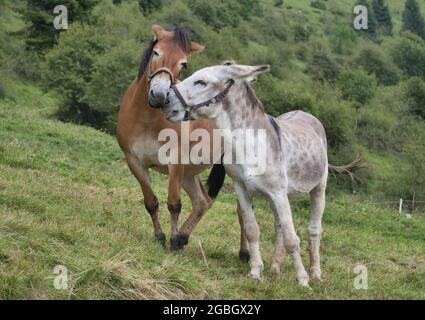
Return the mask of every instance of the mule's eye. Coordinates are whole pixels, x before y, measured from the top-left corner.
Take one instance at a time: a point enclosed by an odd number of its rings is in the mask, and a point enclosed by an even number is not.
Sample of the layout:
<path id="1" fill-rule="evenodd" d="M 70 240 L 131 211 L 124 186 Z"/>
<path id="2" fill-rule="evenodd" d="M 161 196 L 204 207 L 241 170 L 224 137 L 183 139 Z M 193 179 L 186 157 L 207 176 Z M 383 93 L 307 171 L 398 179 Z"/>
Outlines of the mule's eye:
<path id="1" fill-rule="evenodd" d="M 198 80 L 194 82 L 195 87 L 196 85 L 200 85 L 206 87 L 207 86 L 206 82 L 205 82 L 202 80 Z"/>
<path id="2" fill-rule="evenodd" d="M 157 50 L 153 50 L 153 52 L 154 56 L 159 57 L 160 54 L 159 53 Z"/>
<path id="3" fill-rule="evenodd" d="M 182 69 L 186 70 L 187 68 L 187 63 L 181 63 L 181 69 Z"/>

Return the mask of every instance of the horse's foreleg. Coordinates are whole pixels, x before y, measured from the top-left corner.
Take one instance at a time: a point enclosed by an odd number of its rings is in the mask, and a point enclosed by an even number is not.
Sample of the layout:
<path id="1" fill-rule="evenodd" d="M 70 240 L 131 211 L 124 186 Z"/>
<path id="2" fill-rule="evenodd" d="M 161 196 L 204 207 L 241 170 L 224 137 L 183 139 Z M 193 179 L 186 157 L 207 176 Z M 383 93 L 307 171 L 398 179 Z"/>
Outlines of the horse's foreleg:
<path id="1" fill-rule="evenodd" d="M 171 230 L 170 249 L 175 250 L 179 249 L 178 243 L 179 243 L 178 221 L 181 210 L 181 190 L 183 179 L 184 173 L 184 169 L 183 165 L 169 165 L 168 170 L 169 174 L 168 198 L 167 203 L 171 218 Z"/>
<path id="2" fill-rule="evenodd" d="M 166 237 L 162 230 L 159 220 L 158 213 L 158 200 L 153 191 L 151 185 L 148 169 L 144 168 L 140 163 L 136 157 L 130 155 L 126 155 L 126 159 L 130 170 L 138 181 L 141 187 L 144 198 L 145 207 L 149 214 L 152 220 L 154 231 L 155 236 L 160 242 L 164 247 L 165 245 Z"/>
<path id="3" fill-rule="evenodd" d="M 183 187 L 190 199 L 192 204 L 192 210 L 191 214 L 184 223 L 180 229 L 177 244 L 178 249 L 182 249 L 188 242 L 188 238 L 195 228 L 205 213 L 208 209 L 211 201 L 204 190 L 200 180 L 198 176 L 192 176 L 188 177 L 185 177 L 183 181 Z"/>

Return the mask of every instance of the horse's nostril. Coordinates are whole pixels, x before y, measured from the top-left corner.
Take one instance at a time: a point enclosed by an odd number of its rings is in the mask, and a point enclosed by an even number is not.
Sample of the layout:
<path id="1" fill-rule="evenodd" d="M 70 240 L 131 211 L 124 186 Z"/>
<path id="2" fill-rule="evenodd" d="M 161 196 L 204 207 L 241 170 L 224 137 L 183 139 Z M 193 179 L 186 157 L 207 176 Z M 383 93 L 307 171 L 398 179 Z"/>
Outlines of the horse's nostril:
<path id="1" fill-rule="evenodd" d="M 153 89 L 150 90 L 150 95 L 153 97 L 155 97 Z"/>
<path id="2" fill-rule="evenodd" d="M 168 98 L 165 102 L 166 105 L 170 104 L 170 100 Z"/>

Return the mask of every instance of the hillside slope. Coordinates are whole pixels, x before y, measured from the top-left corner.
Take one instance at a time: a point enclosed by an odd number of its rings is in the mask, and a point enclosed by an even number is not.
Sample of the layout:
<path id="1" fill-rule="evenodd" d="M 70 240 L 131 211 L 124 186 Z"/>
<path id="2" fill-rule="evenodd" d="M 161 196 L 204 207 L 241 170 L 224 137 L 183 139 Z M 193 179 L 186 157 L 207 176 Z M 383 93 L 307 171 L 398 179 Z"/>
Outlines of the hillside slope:
<path id="1" fill-rule="evenodd" d="M 385 211 L 360 202 L 354 197 L 347 196 L 329 199 L 324 218 L 324 234 L 322 256 L 323 282 L 311 284 L 313 291 L 303 290 L 296 285 L 292 265 L 286 260 L 282 276 L 277 280 L 271 277 L 268 270 L 274 242 L 272 214 L 262 201 L 255 204 L 258 220 L 262 228 L 262 252 L 265 263 L 265 276 L 261 283 L 254 283 L 246 277 L 248 266 L 238 261 L 239 230 L 235 209 L 235 196 L 223 191 L 193 235 L 187 248 L 180 253 L 170 253 L 155 242 L 150 220 L 142 204 L 142 195 L 135 180 L 128 170 L 114 138 L 93 129 L 60 122 L 51 118 L 57 103 L 53 97 L 47 96 L 29 84 L 17 84 L 16 102 L 0 99 L 0 299 L 22 298 L 49 299 L 99 299 L 200 298 L 306 299 L 350 298 L 425 298 L 425 219 L 421 215 L 409 220 L 395 212 Z M 297 230 L 302 241 L 303 257 L 308 266 L 306 229 L 308 220 L 308 201 L 300 200 L 295 205 L 294 213 Z M 160 216 L 165 230 L 169 230 L 169 216 L 165 204 L 166 177 L 154 174 L 153 183 L 161 203 Z M 53 272 L 56 265 L 64 265 L 69 271 L 71 276 L 68 290 L 56 290 L 53 285 L 55 276 Z M 352 270 L 359 264 L 367 266 L 369 274 L 369 290 L 356 290 L 352 284 L 356 275 Z M 187 215 L 190 207 L 186 196 L 183 200 L 183 216 Z"/>

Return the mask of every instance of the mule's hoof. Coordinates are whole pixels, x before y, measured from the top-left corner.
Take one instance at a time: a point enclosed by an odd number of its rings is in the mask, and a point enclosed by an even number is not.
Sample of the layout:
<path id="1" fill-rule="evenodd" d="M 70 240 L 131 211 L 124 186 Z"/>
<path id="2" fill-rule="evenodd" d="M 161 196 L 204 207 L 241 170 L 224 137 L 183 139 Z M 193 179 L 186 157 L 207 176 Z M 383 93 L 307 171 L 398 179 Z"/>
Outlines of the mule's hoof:
<path id="1" fill-rule="evenodd" d="M 248 263 L 250 259 L 250 255 L 248 251 L 249 250 L 240 250 L 239 253 L 239 257 L 240 261 L 247 263 Z"/>
<path id="2" fill-rule="evenodd" d="M 312 269 L 310 271 L 311 279 L 314 280 L 321 281 L 321 272 L 320 270 Z"/>
<path id="3" fill-rule="evenodd" d="M 189 236 L 187 235 L 182 234 L 178 234 L 178 235 L 170 239 L 170 247 L 171 251 L 173 251 L 180 250 L 184 248 L 184 246 L 188 244 L 188 240 Z"/>
<path id="4" fill-rule="evenodd" d="M 163 247 L 166 247 L 166 237 L 164 233 L 158 233 L 160 234 L 156 234 L 155 237 L 160 243 Z"/>
<path id="5" fill-rule="evenodd" d="M 251 271 L 248 276 L 251 279 L 257 281 L 261 281 L 261 274 L 257 272 L 253 272 Z"/>
<path id="6" fill-rule="evenodd" d="M 309 276 L 306 274 L 298 277 L 297 276 L 297 281 L 300 286 L 305 287 L 311 290 L 311 288 L 309 286 Z"/>
<path id="7" fill-rule="evenodd" d="M 273 263 L 270 268 L 271 275 L 272 274 L 276 276 L 280 275 L 281 271 L 281 266 L 279 264 L 275 263 Z"/>

